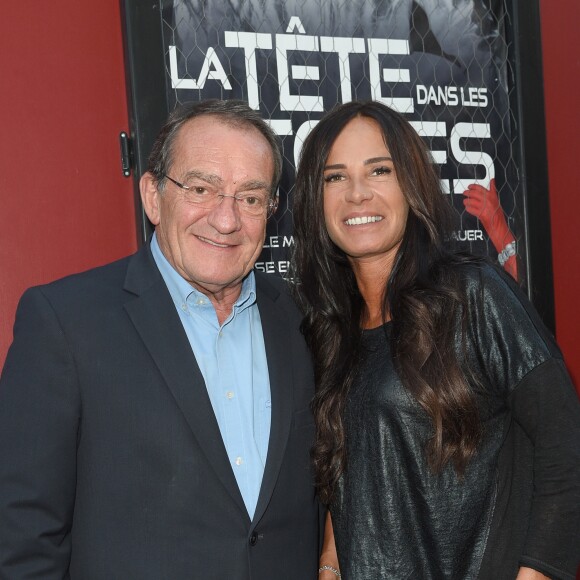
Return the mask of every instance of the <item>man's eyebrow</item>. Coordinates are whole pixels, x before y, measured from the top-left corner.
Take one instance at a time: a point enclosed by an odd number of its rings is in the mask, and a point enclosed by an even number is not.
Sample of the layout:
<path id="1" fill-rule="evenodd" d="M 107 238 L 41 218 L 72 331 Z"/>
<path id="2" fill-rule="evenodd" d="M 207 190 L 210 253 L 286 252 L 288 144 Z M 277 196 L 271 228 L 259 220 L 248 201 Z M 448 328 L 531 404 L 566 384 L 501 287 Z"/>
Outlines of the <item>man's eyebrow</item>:
<path id="1" fill-rule="evenodd" d="M 215 186 L 219 186 L 223 183 L 222 179 L 218 176 L 214 174 L 210 174 L 202 171 L 195 170 L 191 170 L 186 173 L 184 177 L 184 181 L 187 181 L 193 178 L 195 179 L 199 179 L 207 183 L 211 184 Z"/>
<path id="2" fill-rule="evenodd" d="M 265 182 L 261 180 L 249 180 L 242 183 L 237 189 L 241 191 L 246 191 L 263 190 L 261 189 L 268 190 L 271 188 L 271 184 Z"/>
<path id="3" fill-rule="evenodd" d="M 187 181 L 191 179 L 199 179 L 216 187 L 220 187 L 223 185 L 223 181 L 219 176 L 201 171 L 197 170 L 191 170 L 186 173 L 184 177 L 184 181 Z M 236 189 L 239 191 L 248 191 L 265 190 L 269 191 L 271 187 L 271 184 L 257 179 L 255 180 L 249 180 L 241 183 Z"/>

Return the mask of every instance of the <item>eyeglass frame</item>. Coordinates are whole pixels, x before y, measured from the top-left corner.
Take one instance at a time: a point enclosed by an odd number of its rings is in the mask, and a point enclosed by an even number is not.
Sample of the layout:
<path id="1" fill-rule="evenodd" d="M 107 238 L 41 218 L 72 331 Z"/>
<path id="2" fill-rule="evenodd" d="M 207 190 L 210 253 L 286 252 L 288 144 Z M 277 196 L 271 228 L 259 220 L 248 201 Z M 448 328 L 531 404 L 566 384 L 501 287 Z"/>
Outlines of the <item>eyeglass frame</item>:
<path id="1" fill-rule="evenodd" d="M 270 195 L 268 201 L 265 214 L 266 220 L 270 218 L 275 212 L 278 206 L 278 199 Z M 185 185 L 164 173 L 160 175 L 160 179 L 167 179 L 184 191 L 190 191 L 193 187 Z M 233 195 L 218 193 L 215 198 L 231 198 L 237 201 L 241 199 L 238 195 Z M 254 219 L 258 219 L 262 216 L 257 215 L 253 216 L 249 214 L 243 214 Z M 220 205 L 221 201 L 214 206 L 216 207 Z M 197 201 L 192 203 L 198 203 Z"/>

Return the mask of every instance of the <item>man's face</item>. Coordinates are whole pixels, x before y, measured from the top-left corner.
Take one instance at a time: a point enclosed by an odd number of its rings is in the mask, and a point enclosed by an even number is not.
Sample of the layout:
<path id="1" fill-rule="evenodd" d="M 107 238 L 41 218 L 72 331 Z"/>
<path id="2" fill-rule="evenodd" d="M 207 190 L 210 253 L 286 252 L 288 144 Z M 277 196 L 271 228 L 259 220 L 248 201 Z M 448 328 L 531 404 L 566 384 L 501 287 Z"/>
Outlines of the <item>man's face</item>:
<path id="1" fill-rule="evenodd" d="M 168 180 L 162 194 L 156 189 L 152 176 L 146 174 L 142 180 L 142 197 L 147 215 L 156 228 L 156 235 L 162 252 L 175 269 L 195 288 L 206 294 L 218 297 L 239 293 L 243 279 L 252 268 L 262 248 L 265 236 L 266 215 L 257 218 L 241 214 L 237 202 L 231 197 L 224 197 L 218 205 L 210 210 L 188 201 L 188 193 Z M 206 115 L 191 120 L 182 127 L 176 137 L 173 148 L 173 162 L 166 175 L 182 183 L 191 183 L 191 176 L 195 175 L 196 184 L 216 186 L 221 193 L 232 197 L 249 189 L 269 195 L 274 171 L 273 157 L 269 143 L 256 128 L 228 126 L 214 116 Z"/>

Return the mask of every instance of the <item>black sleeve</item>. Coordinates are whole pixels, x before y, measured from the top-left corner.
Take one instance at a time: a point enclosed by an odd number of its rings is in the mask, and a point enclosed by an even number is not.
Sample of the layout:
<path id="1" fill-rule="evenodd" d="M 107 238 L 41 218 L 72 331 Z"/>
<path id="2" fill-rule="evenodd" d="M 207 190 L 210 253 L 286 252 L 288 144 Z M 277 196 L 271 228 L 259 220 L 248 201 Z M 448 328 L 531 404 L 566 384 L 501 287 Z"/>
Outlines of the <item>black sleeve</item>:
<path id="1" fill-rule="evenodd" d="M 36 578 L 60 580 L 68 574 L 71 545 L 70 538 L 76 483 L 76 447 L 80 418 L 80 402 L 75 365 L 56 314 L 40 288 L 25 292 L 17 310 L 13 343 L 8 353 L 0 382 L 0 579 L 9 580 Z"/>
<path id="2" fill-rule="evenodd" d="M 580 404 L 555 341 L 526 297 L 508 276 L 486 265 L 468 283 L 469 327 L 468 332 L 475 347 L 474 358 L 479 375 L 484 381 L 487 395 L 506 402 L 514 418 L 533 445 L 533 495 L 528 527 L 523 552 L 520 556 L 520 565 L 531 567 L 553 578 L 575 578 L 580 551 Z"/>
<path id="3" fill-rule="evenodd" d="M 533 444 L 534 482 L 532 506 L 524 551 L 520 559 L 520 565 L 536 569 L 548 576 L 557 579 L 574 579 L 580 556 L 580 403 L 562 360 L 551 358 L 528 373 L 514 391 L 509 400 L 514 420 L 520 425 Z"/>

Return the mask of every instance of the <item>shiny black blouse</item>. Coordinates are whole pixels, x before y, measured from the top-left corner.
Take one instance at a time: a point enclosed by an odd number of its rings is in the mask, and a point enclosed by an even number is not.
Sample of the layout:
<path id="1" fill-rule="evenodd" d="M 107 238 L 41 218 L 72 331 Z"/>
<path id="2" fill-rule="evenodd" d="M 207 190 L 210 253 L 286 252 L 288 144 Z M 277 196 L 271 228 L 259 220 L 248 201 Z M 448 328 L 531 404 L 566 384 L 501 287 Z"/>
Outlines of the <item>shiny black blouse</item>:
<path id="1" fill-rule="evenodd" d="M 395 371 L 389 346 L 389 324 L 363 333 L 362 353 L 357 377 L 349 393 L 344 416 L 347 442 L 347 468 L 340 481 L 331 509 L 342 577 L 346 580 L 401 579 L 514 579 L 520 566 L 531 566 L 554 578 L 573 578 L 580 553 L 580 405 L 553 339 L 517 287 L 488 265 L 464 266 L 467 301 L 467 351 L 460 360 L 478 376 L 479 386 L 473 387 L 484 428 L 483 440 L 461 482 L 450 465 L 438 476 L 427 467 L 423 449 L 432 431 L 430 420 L 411 395 L 403 387 Z"/>

